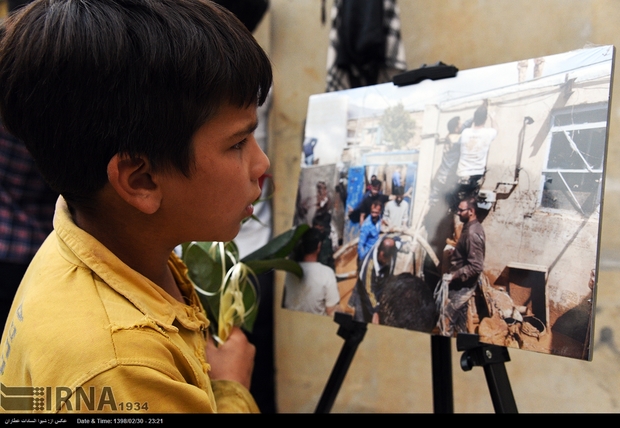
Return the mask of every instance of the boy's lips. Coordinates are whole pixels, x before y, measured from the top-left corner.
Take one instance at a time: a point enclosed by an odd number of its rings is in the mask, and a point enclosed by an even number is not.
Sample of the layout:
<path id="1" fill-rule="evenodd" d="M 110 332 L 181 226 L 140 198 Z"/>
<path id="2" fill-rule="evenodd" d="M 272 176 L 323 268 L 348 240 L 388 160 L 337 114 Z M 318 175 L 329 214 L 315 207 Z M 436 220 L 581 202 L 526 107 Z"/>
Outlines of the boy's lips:
<path id="1" fill-rule="evenodd" d="M 245 212 L 248 217 L 253 215 L 254 210 L 254 204 L 259 201 L 262 194 L 262 191 L 264 183 L 267 178 L 271 178 L 273 176 L 270 174 L 263 174 L 258 180 L 259 189 L 257 196 L 253 199 L 252 203 L 247 206 L 245 210 Z"/>
<path id="2" fill-rule="evenodd" d="M 266 179 L 271 179 L 273 175 L 269 174 L 266 174 L 266 173 L 259 177 L 258 181 L 258 185 L 260 190 L 257 196 L 253 201 L 253 203 L 256 203 L 260 198 L 262 194 L 264 184 Z"/>
<path id="3" fill-rule="evenodd" d="M 249 217 L 253 215 L 254 211 L 254 204 L 255 204 L 259 201 L 262 194 L 262 190 L 259 190 L 258 194 L 257 195 L 252 201 L 252 202 L 247 205 L 245 209 L 245 215 Z"/>
<path id="4" fill-rule="evenodd" d="M 258 182 L 259 182 L 259 186 L 261 189 L 262 190 L 264 183 L 265 179 L 270 178 L 273 176 L 270 174 L 266 174 L 266 173 L 259 177 Z"/>

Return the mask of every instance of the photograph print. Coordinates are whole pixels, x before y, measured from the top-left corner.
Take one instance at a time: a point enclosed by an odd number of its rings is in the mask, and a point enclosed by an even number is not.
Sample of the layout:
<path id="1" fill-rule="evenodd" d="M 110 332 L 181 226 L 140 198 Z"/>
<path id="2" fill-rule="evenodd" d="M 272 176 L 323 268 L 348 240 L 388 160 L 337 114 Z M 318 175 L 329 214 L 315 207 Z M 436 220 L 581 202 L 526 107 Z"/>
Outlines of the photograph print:
<path id="1" fill-rule="evenodd" d="M 613 46 L 597 46 L 560 54 L 458 72 L 457 77 L 400 87 L 390 83 L 310 96 L 304 142 L 317 138 L 312 153 L 303 154 L 294 223 L 310 225 L 293 256 L 305 270 L 303 280 L 287 275 L 283 308 L 328 315 L 344 311 L 358 321 L 452 337 L 460 333 L 478 334 L 480 342 L 585 360 L 592 359 L 591 345 L 597 280 L 601 206 L 604 182 L 612 69 L 615 55 Z"/>

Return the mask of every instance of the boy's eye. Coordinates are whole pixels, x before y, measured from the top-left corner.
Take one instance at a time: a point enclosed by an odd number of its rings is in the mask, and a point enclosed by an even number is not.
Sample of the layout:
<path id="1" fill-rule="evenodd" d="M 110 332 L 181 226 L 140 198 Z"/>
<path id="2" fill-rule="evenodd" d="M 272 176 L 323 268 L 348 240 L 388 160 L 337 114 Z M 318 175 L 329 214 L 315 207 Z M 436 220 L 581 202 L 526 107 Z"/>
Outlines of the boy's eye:
<path id="1" fill-rule="evenodd" d="M 243 139 L 243 140 L 236 144 L 231 147 L 234 150 L 241 150 L 246 143 L 247 143 L 247 139 Z"/>

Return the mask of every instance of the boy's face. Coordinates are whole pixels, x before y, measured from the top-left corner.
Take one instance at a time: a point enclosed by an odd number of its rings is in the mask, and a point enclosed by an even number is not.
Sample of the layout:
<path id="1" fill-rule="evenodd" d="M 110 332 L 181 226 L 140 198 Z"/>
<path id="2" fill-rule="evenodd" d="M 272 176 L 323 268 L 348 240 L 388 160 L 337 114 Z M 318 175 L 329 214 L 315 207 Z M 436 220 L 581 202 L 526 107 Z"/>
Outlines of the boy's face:
<path id="1" fill-rule="evenodd" d="M 269 167 L 269 161 L 258 145 L 253 135 L 257 125 L 256 106 L 240 108 L 224 104 L 216 116 L 197 130 L 192 139 L 196 167 L 189 178 L 179 173 L 167 176 L 162 184 L 165 189 L 162 205 L 174 213 L 171 220 L 178 231 L 180 242 L 192 240 L 203 241 L 230 241 L 237 235 L 242 220 L 253 213 L 252 203 L 258 199 L 261 193 L 258 180 Z"/>

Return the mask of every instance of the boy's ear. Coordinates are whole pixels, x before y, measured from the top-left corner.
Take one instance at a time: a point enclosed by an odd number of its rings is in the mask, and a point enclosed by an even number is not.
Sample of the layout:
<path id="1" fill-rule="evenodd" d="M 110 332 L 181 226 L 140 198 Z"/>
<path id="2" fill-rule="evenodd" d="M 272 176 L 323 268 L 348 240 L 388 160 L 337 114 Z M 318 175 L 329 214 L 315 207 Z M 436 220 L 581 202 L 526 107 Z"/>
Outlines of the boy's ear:
<path id="1" fill-rule="evenodd" d="M 161 190 L 154 179 L 149 161 L 144 157 L 140 156 L 132 158 L 126 155 L 120 154 L 116 154 L 109 162 L 107 168 L 108 179 L 111 185 L 119 196 L 126 202 L 140 211 L 147 214 L 153 214 L 160 208 L 162 197 Z"/>

